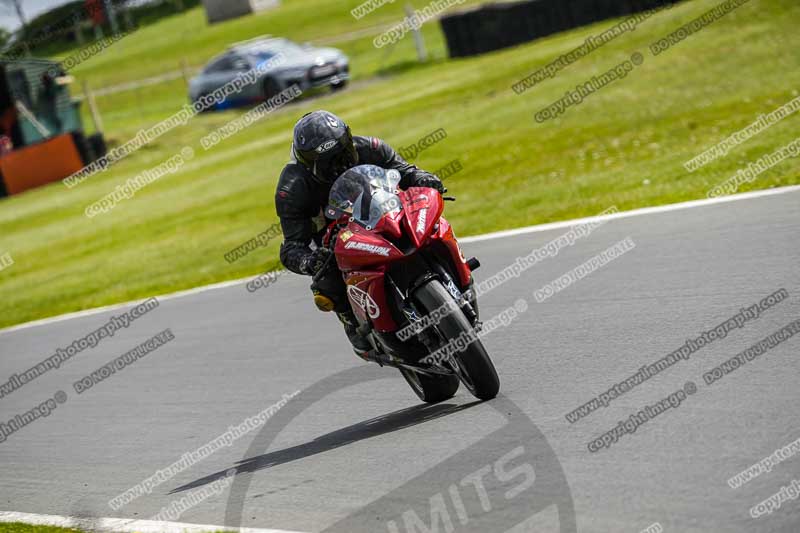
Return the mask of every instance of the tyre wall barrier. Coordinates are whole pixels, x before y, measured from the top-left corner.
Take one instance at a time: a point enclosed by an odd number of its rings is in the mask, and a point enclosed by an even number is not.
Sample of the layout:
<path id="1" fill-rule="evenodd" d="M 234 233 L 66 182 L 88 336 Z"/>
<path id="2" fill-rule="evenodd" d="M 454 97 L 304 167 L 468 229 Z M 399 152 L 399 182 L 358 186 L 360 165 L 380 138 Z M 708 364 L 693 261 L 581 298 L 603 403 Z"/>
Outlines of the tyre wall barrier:
<path id="1" fill-rule="evenodd" d="M 608 19 L 625 16 L 673 3 L 675 0 L 521 0 L 523 1 L 488 4 L 444 16 L 440 21 L 447 43 L 450 57 L 463 57 L 476 55 L 538 39 L 556 33 Z"/>

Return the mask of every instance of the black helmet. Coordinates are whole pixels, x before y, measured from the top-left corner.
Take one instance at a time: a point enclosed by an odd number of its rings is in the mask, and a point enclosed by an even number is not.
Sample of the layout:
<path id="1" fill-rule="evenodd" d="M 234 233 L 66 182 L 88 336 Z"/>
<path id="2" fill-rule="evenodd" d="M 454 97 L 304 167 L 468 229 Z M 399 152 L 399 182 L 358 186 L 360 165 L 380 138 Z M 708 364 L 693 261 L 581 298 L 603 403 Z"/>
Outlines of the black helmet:
<path id="1" fill-rule="evenodd" d="M 350 128 L 337 116 L 329 112 L 320 110 L 305 115 L 296 123 L 292 148 L 295 159 L 309 169 L 316 181 L 324 185 L 331 185 L 338 176 L 358 163 L 358 158 Z"/>

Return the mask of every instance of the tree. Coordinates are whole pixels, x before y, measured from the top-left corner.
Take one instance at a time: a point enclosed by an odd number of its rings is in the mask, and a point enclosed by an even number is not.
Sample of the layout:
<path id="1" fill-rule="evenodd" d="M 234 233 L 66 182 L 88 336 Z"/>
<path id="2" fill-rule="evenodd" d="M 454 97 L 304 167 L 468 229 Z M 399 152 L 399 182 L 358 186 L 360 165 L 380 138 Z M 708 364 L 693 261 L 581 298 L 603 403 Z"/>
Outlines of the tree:
<path id="1" fill-rule="evenodd" d="M 0 0 L 0 6 L 4 7 L 6 11 L 13 9 L 16 13 L 20 20 L 22 32 L 24 33 L 27 25 L 27 21 L 24 12 L 22 8 L 22 0 Z"/>
<path id="2" fill-rule="evenodd" d="M 11 38 L 11 33 L 7 30 L 4 28 L 0 27 L 0 49 L 4 49 L 9 42 Z"/>
<path id="3" fill-rule="evenodd" d="M 14 40 L 22 43 L 22 53 L 25 55 L 29 55 L 30 51 L 25 39 L 28 24 L 21 4 L 23 0 L 0 0 L 0 8 L 7 12 L 14 10 L 19 18 L 21 25 L 20 29 L 15 33 L 16 37 Z M 11 36 L 9 35 L 3 37 L 3 48 L 5 48 L 7 43 L 11 40 Z"/>

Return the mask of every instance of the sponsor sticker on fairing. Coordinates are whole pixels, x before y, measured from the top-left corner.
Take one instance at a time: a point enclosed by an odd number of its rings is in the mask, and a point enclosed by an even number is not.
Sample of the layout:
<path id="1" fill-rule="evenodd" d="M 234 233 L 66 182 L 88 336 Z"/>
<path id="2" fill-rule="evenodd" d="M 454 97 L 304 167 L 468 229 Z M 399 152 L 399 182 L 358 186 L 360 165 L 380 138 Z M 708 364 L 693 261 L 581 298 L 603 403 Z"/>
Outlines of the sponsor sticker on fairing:
<path id="1" fill-rule="evenodd" d="M 367 252 L 383 256 L 389 256 L 390 250 L 389 248 L 357 241 L 350 240 L 346 244 L 344 249 L 353 249 Z"/>
<path id="2" fill-rule="evenodd" d="M 353 301 L 372 319 L 377 319 L 380 315 L 380 311 L 379 307 L 372 297 L 366 292 L 354 285 L 350 285 L 348 288 L 348 293 Z"/>
<path id="3" fill-rule="evenodd" d="M 427 213 L 428 209 L 423 207 L 419 212 L 417 224 L 416 228 L 416 232 L 422 234 L 424 233 L 427 220 Z"/>

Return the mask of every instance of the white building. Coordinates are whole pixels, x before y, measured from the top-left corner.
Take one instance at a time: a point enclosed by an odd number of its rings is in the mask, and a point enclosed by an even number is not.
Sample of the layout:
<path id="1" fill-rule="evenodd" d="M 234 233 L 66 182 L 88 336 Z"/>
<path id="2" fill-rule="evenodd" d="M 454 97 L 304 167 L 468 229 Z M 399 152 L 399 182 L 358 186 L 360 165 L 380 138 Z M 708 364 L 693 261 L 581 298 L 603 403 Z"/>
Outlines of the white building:
<path id="1" fill-rule="evenodd" d="M 207 16 L 209 23 L 215 23 L 247 15 L 278 6 L 281 0 L 203 0 L 203 4 L 206 10 Z"/>

